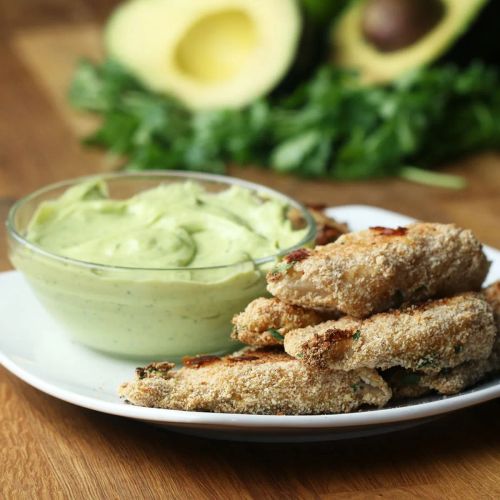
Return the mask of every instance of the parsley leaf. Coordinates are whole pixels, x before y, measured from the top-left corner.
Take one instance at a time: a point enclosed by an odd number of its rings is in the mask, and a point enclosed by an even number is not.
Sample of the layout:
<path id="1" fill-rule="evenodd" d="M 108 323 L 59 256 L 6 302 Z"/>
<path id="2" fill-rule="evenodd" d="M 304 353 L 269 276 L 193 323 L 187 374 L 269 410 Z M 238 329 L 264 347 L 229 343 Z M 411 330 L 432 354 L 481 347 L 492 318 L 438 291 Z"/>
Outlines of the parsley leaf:
<path id="1" fill-rule="evenodd" d="M 282 261 L 273 268 L 270 272 L 270 273 L 274 275 L 283 274 L 293 267 L 294 263 L 295 262 L 288 262 Z"/>
<path id="2" fill-rule="evenodd" d="M 420 359 L 418 360 L 416 368 L 419 369 L 429 367 L 433 367 L 436 365 L 436 361 L 433 355 L 429 354 L 430 355 L 426 355 Z"/>
<path id="3" fill-rule="evenodd" d="M 310 79 L 287 94 L 273 95 L 255 101 L 240 109 L 221 109 L 192 112 L 173 98 L 147 90 L 113 59 L 98 65 L 83 60 L 77 68 L 69 92 L 69 100 L 76 108 L 100 114 L 103 119 L 99 129 L 84 140 L 86 144 L 103 148 L 123 159 L 124 167 L 131 170 L 160 169 L 183 169 L 221 173 L 228 163 L 265 165 L 280 172 L 288 172 L 307 177 L 321 177 L 345 180 L 399 176 L 412 181 L 452 188 L 463 188 L 464 179 L 424 169 L 467 153 L 500 147 L 500 75 L 497 69 L 477 62 L 463 69 L 450 64 L 415 70 L 386 86 L 361 86 L 355 73 L 328 66 L 321 67 Z"/>
<path id="4" fill-rule="evenodd" d="M 280 342 L 283 342 L 284 338 L 284 337 L 277 329 L 271 328 L 267 330 L 272 336 L 274 338 Z"/>

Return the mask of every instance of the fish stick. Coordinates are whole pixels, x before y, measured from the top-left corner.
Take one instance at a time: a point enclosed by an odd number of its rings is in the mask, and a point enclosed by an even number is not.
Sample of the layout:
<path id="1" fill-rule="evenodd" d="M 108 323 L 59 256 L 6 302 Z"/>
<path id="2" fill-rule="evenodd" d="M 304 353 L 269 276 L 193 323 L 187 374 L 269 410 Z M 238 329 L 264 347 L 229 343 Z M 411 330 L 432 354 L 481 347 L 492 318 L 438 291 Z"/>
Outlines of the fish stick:
<path id="1" fill-rule="evenodd" d="M 475 384 L 491 374 L 495 373 L 500 371 L 500 335 L 497 334 L 491 355 L 486 359 L 470 361 L 461 364 L 453 368 L 446 368 L 435 374 L 429 374 L 414 372 L 398 368 L 392 369 L 383 374 L 384 378 L 388 383 L 392 390 L 393 394 L 393 400 L 420 397 L 434 391 L 440 394 L 447 395 L 455 394 Z"/>
<path id="2" fill-rule="evenodd" d="M 475 384 L 483 379 L 488 375 L 500 370 L 500 351 L 496 347 L 491 356 L 484 360 L 476 360 L 463 363 L 453 368 L 445 369 L 438 373 L 434 374 L 417 373 L 401 369 L 397 369 L 389 375 L 384 374 L 384 378 L 388 383 L 392 390 L 393 394 L 393 400 L 420 397 L 434 391 L 443 395 L 453 395 Z"/>
<path id="3" fill-rule="evenodd" d="M 122 385 L 119 390 L 121 397 L 133 404 L 142 406 L 180 410 L 233 413 L 270 414 L 319 414 L 349 412 L 365 405 L 381 407 L 391 398 L 391 391 L 376 370 L 364 369 L 348 372 L 310 370 L 297 360 L 287 355 L 279 348 L 269 348 L 247 348 L 237 353 L 221 358 L 214 356 L 201 356 L 187 359 L 180 370 L 174 372 L 172 363 L 155 363 L 137 371 L 137 379 Z"/>
<path id="4" fill-rule="evenodd" d="M 491 307 L 481 293 L 471 292 L 453 297 L 431 301 L 424 304 L 377 314 L 364 320 L 347 317 L 292 331 L 285 336 L 284 343 L 285 351 L 292 356 L 299 358 L 310 367 L 346 370 L 358 369 L 362 367 L 386 369 L 396 366 L 428 373 L 437 373 L 444 368 L 454 367 L 467 361 L 485 359 L 490 355 L 496 334 L 496 328 Z"/>
<path id="5" fill-rule="evenodd" d="M 419 397 L 433 391 L 446 395 L 455 394 L 475 384 L 490 374 L 500 371 L 500 281 L 497 281 L 484 290 L 484 295 L 493 310 L 497 332 L 490 356 L 486 359 L 466 362 L 451 369 L 445 369 L 436 374 L 421 374 L 398 368 L 394 368 L 383 374 L 384 378 L 389 384 L 393 392 L 393 399 Z"/>
<path id="6" fill-rule="evenodd" d="M 491 355 L 486 359 L 470 361 L 461 364 L 453 368 L 446 368 L 435 374 L 414 372 L 400 368 L 391 369 L 383 373 L 383 376 L 391 388 L 394 400 L 420 397 L 428 394 L 432 392 L 436 392 L 443 395 L 453 395 L 479 382 L 489 375 L 500 371 L 500 336 L 497 335 Z"/>
<path id="7" fill-rule="evenodd" d="M 450 224 L 416 223 L 404 228 L 391 229 L 380 227 L 374 227 L 367 230 L 342 235 L 333 243 L 313 249 L 299 249 L 289 254 L 267 275 L 268 291 L 282 301 L 308 308 L 337 310 L 352 317 L 361 318 L 396 307 L 436 297 L 444 297 L 469 290 L 479 290 L 489 268 L 489 264 L 480 244 L 469 230 L 462 229 Z"/>
<path id="8" fill-rule="evenodd" d="M 326 316 L 316 311 L 285 303 L 275 298 L 257 298 L 249 304 L 243 312 L 235 316 L 232 321 L 234 326 L 232 334 L 232 338 L 246 344 L 255 346 L 278 345 L 282 344 L 284 335 L 291 330 L 317 324 L 325 320 Z"/>

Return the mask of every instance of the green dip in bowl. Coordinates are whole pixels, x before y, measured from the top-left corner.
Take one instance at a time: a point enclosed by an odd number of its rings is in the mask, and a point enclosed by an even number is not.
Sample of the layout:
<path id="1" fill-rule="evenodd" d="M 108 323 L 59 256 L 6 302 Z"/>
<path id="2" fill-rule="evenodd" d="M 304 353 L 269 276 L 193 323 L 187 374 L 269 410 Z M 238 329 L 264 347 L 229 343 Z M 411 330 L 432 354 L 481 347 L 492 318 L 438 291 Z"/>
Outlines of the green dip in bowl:
<path id="1" fill-rule="evenodd" d="M 25 276 L 43 305 L 74 339 L 87 346 L 117 356 L 145 359 L 174 358 L 201 353 L 219 354 L 235 347 L 229 337 L 232 316 L 243 309 L 252 299 L 265 294 L 265 275 L 280 255 L 313 242 L 315 234 L 315 225 L 310 215 L 302 205 L 271 189 L 229 177 L 179 172 L 144 174 L 111 174 L 68 181 L 44 188 L 18 201 L 11 209 L 7 223 L 11 261 Z M 290 210 L 300 211 L 302 224 L 293 226 L 289 216 Z"/>

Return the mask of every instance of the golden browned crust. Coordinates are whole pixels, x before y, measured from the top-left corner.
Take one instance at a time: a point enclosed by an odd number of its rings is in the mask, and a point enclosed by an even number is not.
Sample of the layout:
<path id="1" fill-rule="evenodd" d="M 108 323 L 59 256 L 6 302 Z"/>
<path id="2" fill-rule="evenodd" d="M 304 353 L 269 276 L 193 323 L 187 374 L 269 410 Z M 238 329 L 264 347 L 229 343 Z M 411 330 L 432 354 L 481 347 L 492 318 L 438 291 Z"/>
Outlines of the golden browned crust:
<path id="1" fill-rule="evenodd" d="M 391 393 L 386 383 L 375 370 L 363 369 L 349 372 L 333 371 L 314 371 L 276 348 L 248 348 L 224 358 L 206 357 L 198 364 L 195 357 L 187 361 L 187 365 L 177 371 L 173 371 L 170 364 L 158 364 L 138 370 L 138 378 L 134 381 L 123 384 L 119 390 L 121 397 L 136 405 L 181 410 L 234 413 L 271 414 L 318 414 L 348 412 L 365 405 L 384 406 L 391 397 Z"/>
<path id="2" fill-rule="evenodd" d="M 384 371 L 383 376 L 393 391 L 393 400 L 419 397 L 434 392 L 445 395 L 455 394 L 475 384 L 491 374 L 500 371 L 500 281 L 497 281 L 484 290 L 484 296 L 492 308 L 495 319 L 497 331 L 491 354 L 487 359 L 481 360 L 469 361 L 452 368 L 445 369 L 436 374 L 429 374 L 410 371 L 397 367 Z"/>
<path id="3" fill-rule="evenodd" d="M 348 370 L 364 367 L 386 369 L 395 366 L 400 366 L 429 373 L 436 373 L 447 367 L 453 367 L 470 360 L 486 359 L 490 355 L 496 332 L 491 308 L 481 293 L 472 292 L 453 297 L 428 302 L 419 306 L 412 306 L 385 313 L 380 313 L 364 320 L 347 317 L 289 332 L 285 337 L 284 346 L 287 353 L 304 361 L 309 367 Z"/>
<path id="4" fill-rule="evenodd" d="M 489 264 L 479 243 L 470 231 L 452 225 L 425 223 L 416 223 L 404 228 L 390 229 L 378 227 L 363 231 L 345 234 L 334 243 L 317 247 L 302 259 L 285 258 L 285 262 L 268 274 L 268 291 L 283 301 L 309 308 L 334 309 L 354 317 L 363 317 L 407 303 L 412 303 L 434 297 L 443 297 L 466 291 L 479 289 L 489 269 Z"/>
<path id="5" fill-rule="evenodd" d="M 285 303 L 276 298 L 257 298 L 249 304 L 243 312 L 235 316 L 232 321 L 234 326 L 232 334 L 232 338 L 246 344 L 255 346 L 276 345 L 282 344 L 284 335 L 291 330 L 301 328 L 319 323 L 325 319 L 323 315 L 313 310 L 303 308 Z"/>

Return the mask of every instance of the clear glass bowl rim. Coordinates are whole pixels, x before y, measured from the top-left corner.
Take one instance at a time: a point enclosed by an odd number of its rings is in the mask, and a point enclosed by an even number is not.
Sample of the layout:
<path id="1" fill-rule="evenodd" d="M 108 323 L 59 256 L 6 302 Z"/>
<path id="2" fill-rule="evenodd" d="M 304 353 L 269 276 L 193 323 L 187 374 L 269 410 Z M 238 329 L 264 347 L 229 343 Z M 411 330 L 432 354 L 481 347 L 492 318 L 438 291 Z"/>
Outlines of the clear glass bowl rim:
<path id="1" fill-rule="evenodd" d="M 90 262 L 59 255 L 46 250 L 28 240 L 15 229 L 14 222 L 17 211 L 24 205 L 35 198 L 51 191 L 94 179 L 112 180 L 117 179 L 167 179 L 172 178 L 225 184 L 229 186 L 236 185 L 253 191 L 259 194 L 265 194 L 285 202 L 290 206 L 300 210 L 303 217 L 307 224 L 307 233 L 299 242 L 292 246 L 281 250 L 275 254 L 252 260 L 255 265 L 261 265 L 274 261 L 278 258 L 294 250 L 303 246 L 314 239 L 316 235 L 316 224 L 311 214 L 303 204 L 281 192 L 260 184 L 229 176 L 197 172 L 189 172 L 174 170 L 158 170 L 147 172 L 119 172 L 95 174 L 65 180 L 47 185 L 21 198 L 10 208 L 6 222 L 7 233 L 18 243 L 36 253 L 63 263 L 83 267 L 103 270 L 126 271 L 200 271 L 235 268 L 251 261 L 223 265 L 200 267 L 144 268 L 140 267 L 115 266 Z"/>

